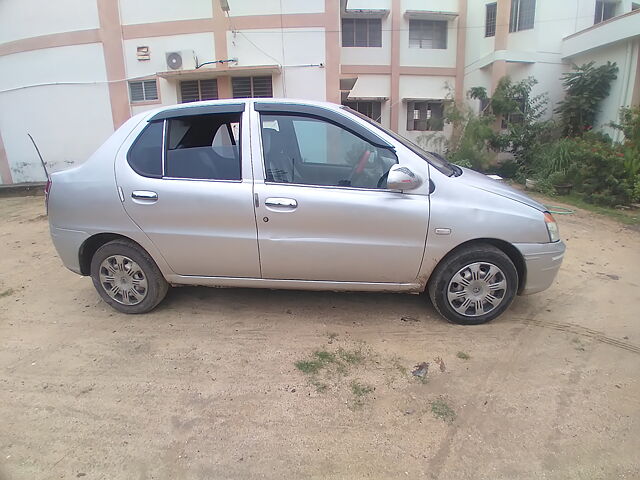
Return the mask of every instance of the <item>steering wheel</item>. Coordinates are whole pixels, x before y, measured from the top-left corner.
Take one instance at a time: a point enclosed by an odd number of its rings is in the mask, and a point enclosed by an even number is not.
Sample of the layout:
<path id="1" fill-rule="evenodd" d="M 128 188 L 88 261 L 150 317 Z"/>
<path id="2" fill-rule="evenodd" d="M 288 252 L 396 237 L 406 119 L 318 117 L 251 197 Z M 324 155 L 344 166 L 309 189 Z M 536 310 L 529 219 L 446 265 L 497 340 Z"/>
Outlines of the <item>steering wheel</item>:
<path id="1" fill-rule="evenodd" d="M 387 172 L 383 174 L 380 178 L 377 183 L 377 188 L 382 189 L 382 188 L 386 188 L 386 182 L 389 174 L 389 170 L 387 170 Z"/>

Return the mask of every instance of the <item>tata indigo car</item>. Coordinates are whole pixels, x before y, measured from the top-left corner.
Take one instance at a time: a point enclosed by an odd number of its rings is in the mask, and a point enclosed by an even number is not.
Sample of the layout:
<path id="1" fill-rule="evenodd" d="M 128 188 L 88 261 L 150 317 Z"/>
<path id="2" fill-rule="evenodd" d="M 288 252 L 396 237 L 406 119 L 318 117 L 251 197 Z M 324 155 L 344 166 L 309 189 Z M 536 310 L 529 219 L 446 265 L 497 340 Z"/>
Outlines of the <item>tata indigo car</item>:
<path id="1" fill-rule="evenodd" d="M 448 163 L 443 157 L 423 150 L 375 122 L 343 106 L 328 103 L 271 99 L 247 99 L 203 102 L 164 107 L 134 116 L 118 129 L 83 165 L 51 175 L 47 196 L 51 236 L 64 265 L 80 275 L 90 276 L 101 298 L 118 311 L 131 314 L 149 312 L 163 300 L 170 285 L 193 285 L 346 291 L 427 292 L 436 310 L 451 322 L 473 325 L 491 320 L 506 310 L 518 294 L 533 294 L 551 286 L 566 251 L 555 222 L 544 206 L 515 190 L 480 173 Z"/>

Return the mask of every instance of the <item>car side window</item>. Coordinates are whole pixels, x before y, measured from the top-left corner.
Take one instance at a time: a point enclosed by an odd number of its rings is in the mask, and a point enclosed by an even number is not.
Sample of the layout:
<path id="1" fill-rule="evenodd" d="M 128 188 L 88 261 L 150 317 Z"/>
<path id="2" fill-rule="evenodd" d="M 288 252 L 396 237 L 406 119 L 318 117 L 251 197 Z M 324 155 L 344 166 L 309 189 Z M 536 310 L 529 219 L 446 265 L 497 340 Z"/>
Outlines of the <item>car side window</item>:
<path id="1" fill-rule="evenodd" d="M 162 175 L 162 153 L 163 131 L 163 122 L 153 122 L 146 126 L 129 150 L 127 160 L 132 169 L 138 174 L 143 176 L 160 178 Z"/>
<path id="2" fill-rule="evenodd" d="M 271 115 L 263 114 L 261 118 L 263 149 L 266 179 L 269 182 L 378 189 L 385 189 L 388 171 L 393 165 L 399 163 L 393 150 L 378 147 L 357 135 L 331 122 L 316 118 L 298 115 L 276 114 Z"/>
<path id="3" fill-rule="evenodd" d="M 165 162 L 165 177 L 214 180 L 241 180 L 240 141 L 240 113 L 232 114 L 217 114 L 181 117 L 168 120 L 167 147 Z"/>

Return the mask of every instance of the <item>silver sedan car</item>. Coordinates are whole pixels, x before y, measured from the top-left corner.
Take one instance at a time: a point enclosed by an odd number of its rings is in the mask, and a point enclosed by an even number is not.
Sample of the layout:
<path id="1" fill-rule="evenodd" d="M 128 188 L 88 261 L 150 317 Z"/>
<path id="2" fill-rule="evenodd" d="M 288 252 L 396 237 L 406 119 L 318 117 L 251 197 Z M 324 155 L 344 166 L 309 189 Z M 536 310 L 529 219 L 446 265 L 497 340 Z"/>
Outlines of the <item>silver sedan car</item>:
<path id="1" fill-rule="evenodd" d="M 64 265 L 74 272 L 91 277 L 100 296 L 116 310 L 126 313 L 146 313 L 158 305 L 166 295 L 169 285 L 195 285 L 344 291 L 427 292 L 434 306 L 449 321 L 464 324 L 479 324 L 495 318 L 508 308 L 516 295 L 540 292 L 552 285 L 566 248 L 560 239 L 556 222 L 540 203 L 484 175 L 451 164 L 439 155 L 427 152 L 375 122 L 343 106 L 328 103 L 271 99 L 245 99 L 203 102 L 164 107 L 135 116 L 118 129 L 82 166 L 53 174 L 46 190 L 51 236 Z"/>

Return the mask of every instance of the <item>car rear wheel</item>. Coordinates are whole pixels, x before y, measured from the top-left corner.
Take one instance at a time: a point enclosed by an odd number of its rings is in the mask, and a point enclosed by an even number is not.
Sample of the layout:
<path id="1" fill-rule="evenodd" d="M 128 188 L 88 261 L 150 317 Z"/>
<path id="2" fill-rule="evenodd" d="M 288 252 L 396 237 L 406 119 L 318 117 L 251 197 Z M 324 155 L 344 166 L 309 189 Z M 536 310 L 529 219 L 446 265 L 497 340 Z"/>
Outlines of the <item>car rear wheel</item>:
<path id="1" fill-rule="evenodd" d="M 156 307 L 164 298 L 168 289 L 168 284 L 154 261 L 144 250 L 134 243 L 126 240 L 114 240 L 100 247 L 93 256 L 91 264 L 91 276 L 96 289 L 104 301 L 118 311 L 129 314 L 146 313 Z"/>
<path id="2" fill-rule="evenodd" d="M 478 244 L 461 249 L 448 256 L 438 265 L 429 282 L 428 289 L 429 295 L 436 310 L 450 322 L 467 325 L 486 323 L 501 315 L 511 304 L 517 292 L 518 284 L 518 273 L 513 263 L 507 255 L 496 247 L 486 244 Z"/>

